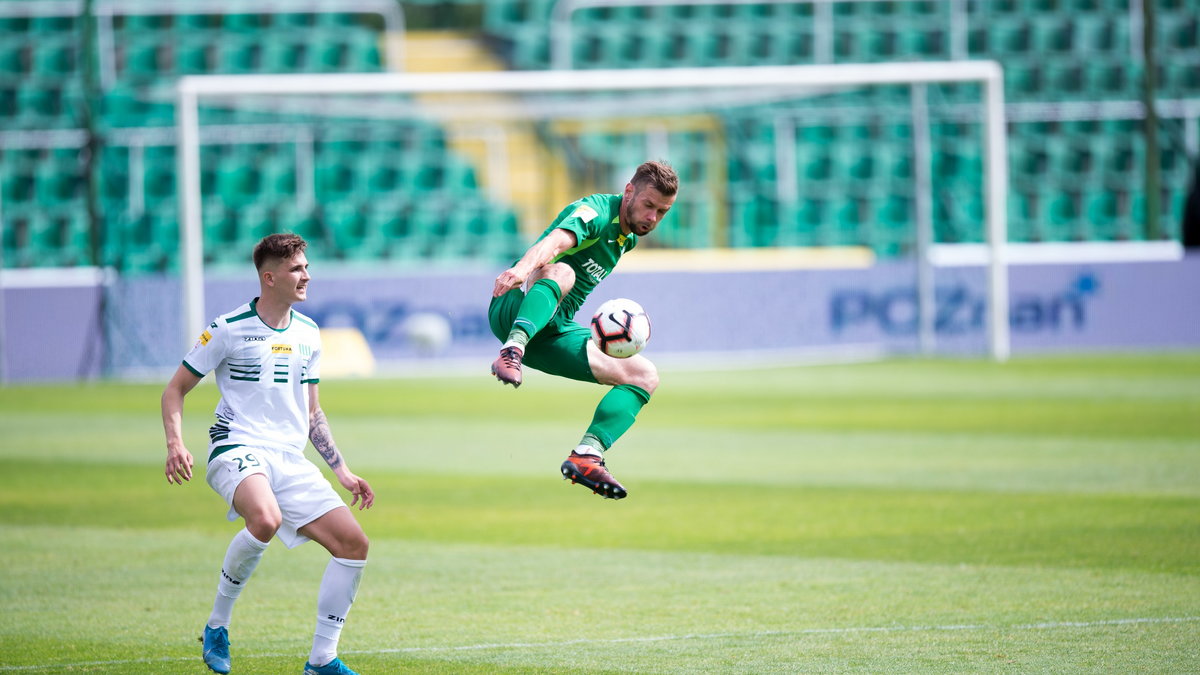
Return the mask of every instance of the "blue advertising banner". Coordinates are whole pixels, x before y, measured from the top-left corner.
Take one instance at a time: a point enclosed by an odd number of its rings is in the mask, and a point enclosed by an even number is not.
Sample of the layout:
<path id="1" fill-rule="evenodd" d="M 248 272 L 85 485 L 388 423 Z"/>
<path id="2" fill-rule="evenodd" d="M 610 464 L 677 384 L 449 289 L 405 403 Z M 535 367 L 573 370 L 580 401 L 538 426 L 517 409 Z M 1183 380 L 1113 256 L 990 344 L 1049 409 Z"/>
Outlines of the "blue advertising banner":
<path id="1" fill-rule="evenodd" d="M 628 296 L 644 306 L 652 319 L 654 333 L 646 354 L 680 356 L 702 352 L 748 355 L 868 344 L 885 353 L 911 353 L 917 349 L 919 319 L 914 266 L 900 261 L 858 269 L 819 269 L 712 271 L 618 271 L 599 286 L 575 320 L 586 322 L 601 301 Z M 1013 265 L 1010 269 L 1009 319 L 1013 355 L 1072 350 L 1138 350 L 1200 348 L 1200 256 L 1193 254 L 1177 262 Z M 116 376 L 159 375 L 176 367 L 183 355 L 177 278 L 152 277 L 113 281 L 102 294 L 96 285 L 53 286 L 4 285 L 2 371 L 5 381 L 62 380 L 108 374 Z M 364 335 L 377 361 L 401 368 L 406 362 L 480 358 L 487 363 L 500 344 L 489 328 L 486 314 L 496 270 L 460 272 L 326 273 L 314 266 L 309 300 L 296 307 L 326 327 L 353 327 Z M 937 353 L 986 354 L 986 277 L 982 267 L 938 268 L 934 281 L 936 302 L 934 321 Z M 244 279 L 212 279 L 206 285 L 206 316 L 227 312 L 256 295 L 257 285 L 251 269 Z M 432 355 L 410 336 L 408 320 L 427 313 L 442 317 L 453 338 L 444 350 Z"/>

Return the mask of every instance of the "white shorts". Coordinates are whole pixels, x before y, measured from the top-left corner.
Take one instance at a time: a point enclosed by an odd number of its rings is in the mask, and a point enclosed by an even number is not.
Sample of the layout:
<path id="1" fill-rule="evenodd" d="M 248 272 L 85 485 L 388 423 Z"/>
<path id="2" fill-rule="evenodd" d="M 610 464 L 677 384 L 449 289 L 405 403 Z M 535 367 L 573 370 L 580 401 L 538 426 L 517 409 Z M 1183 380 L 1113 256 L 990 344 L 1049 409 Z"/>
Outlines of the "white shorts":
<path id="1" fill-rule="evenodd" d="M 282 523 L 276 535 L 289 549 L 308 541 L 298 530 L 336 508 L 346 505 L 315 464 L 297 453 L 249 446 L 238 446 L 223 452 L 209 461 L 206 471 L 206 481 L 230 506 L 227 516 L 231 522 L 241 517 L 233 507 L 233 497 L 238 486 L 248 475 L 263 474 L 268 480 L 282 514 Z"/>

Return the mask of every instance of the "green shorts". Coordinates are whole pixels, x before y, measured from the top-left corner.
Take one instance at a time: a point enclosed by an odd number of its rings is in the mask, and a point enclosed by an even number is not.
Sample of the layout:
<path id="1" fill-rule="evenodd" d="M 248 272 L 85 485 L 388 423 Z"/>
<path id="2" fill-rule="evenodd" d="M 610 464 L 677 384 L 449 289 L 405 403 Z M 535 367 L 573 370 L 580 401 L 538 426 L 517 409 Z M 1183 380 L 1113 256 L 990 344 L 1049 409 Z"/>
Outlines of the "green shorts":
<path id="1" fill-rule="evenodd" d="M 549 324 L 529 340 L 522 361 L 525 365 L 546 373 L 584 382 L 598 383 L 588 364 L 587 343 L 592 335 L 590 329 L 556 314 Z M 525 294 L 520 288 L 510 291 L 501 297 L 492 299 L 488 314 L 490 326 L 496 337 L 502 342 L 506 341 Z"/>

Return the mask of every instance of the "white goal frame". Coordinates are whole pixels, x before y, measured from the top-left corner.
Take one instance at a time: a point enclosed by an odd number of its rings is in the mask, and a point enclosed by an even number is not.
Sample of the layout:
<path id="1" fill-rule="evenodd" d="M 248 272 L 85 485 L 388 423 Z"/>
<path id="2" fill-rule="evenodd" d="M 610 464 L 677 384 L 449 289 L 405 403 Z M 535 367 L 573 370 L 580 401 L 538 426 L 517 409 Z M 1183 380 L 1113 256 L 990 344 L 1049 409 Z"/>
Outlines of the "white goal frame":
<path id="1" fill-rule="evenodd" d="M 567 71 L 250 75 L 198 75 L 179 78 L 176 88 L 177 153 L 184 349 L 189 349 L 206 322 L 203 294 L 203 249 L 201 215 L 198 106 L 204 97 L 315 94 L 531 93 L 612 90 L 651 90 L 833 87 L 867 85 L 913 85 L 947 83 L 981 83 L 983 90 L 984 176 L 988 293 L 987 331 L 990 357 L 1005 362 L 1010 354 L 1008 292 L 1006 203 L 1008 188 L 1007 142 L 1002 67 L 995 61 L 905 62 L 901 63 Z M 932 265 L 927 255 L 918 264 Z"/>

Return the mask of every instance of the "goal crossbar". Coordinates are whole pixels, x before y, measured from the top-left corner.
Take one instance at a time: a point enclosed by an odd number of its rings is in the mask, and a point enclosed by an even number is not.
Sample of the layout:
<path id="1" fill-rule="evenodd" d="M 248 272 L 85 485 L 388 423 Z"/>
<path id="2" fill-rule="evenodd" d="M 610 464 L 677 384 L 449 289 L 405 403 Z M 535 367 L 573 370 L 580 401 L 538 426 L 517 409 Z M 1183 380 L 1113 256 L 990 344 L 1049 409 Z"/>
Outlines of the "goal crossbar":
<path id="1" fill-rule="evenodd" d="M 234 96 L 310 94 L 346 95 L 363 94 L 504 93 L 704 89 L 792 88 L 879 85 L 908 85 L 979 82 L 983 88 L 985 234 L 988 248 L 988 344 L 991 357 L 1002 362 L 1010 356 L 1006 252 L 1007 232 L 1005 199 L 1008 175 L 1002 67 L 994 60 L 902 63 L 567 71 L 515 71 L 493 72 L 249 75 L 192 75 L 178 79 L 176 118 L 179 148 L 177 154 L 180 219 L 184 348 L 188 348 L 204 325 L 199 143 L 199 106 L 201 99 Z"/>

